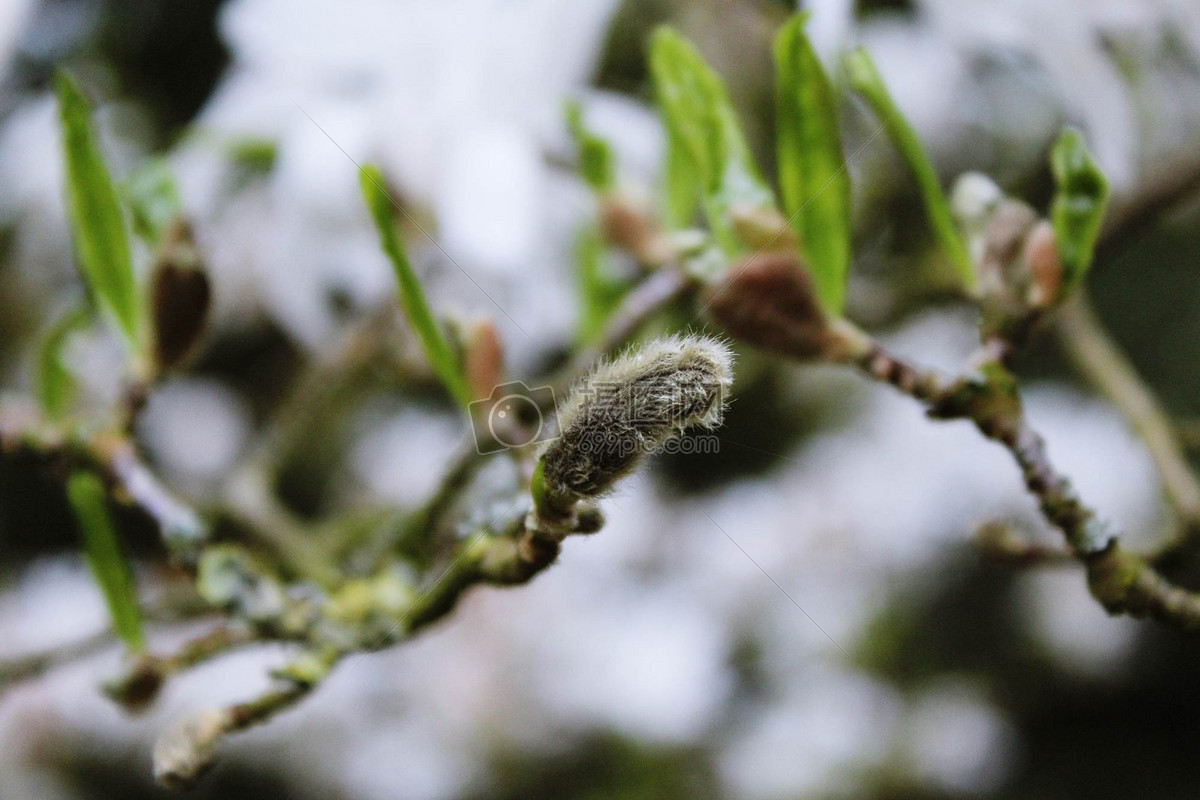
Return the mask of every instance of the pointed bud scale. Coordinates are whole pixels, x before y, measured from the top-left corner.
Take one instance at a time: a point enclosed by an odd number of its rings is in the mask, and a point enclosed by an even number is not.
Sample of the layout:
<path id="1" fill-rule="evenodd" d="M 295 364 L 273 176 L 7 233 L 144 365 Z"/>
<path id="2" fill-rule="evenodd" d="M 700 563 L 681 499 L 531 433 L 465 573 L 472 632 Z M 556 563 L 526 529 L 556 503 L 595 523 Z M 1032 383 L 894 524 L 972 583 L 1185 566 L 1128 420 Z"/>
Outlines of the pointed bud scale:
<path id="1" fill-rule="evenodd" d="M 154 342 L 154 360 L 157 373 L 161 375 L 182 365 L 195 349 L 205 329 L 211 300 L 211 288 L 196 247 L 190 226 L 184 220 L 176 220 L 165 233 L 151 279 L 151 295 Z"/>
<path id="2" fill-rule="evenodd" d="M 617 480 L 633 471 L 642 459 L 693 426 L 711 428 L 721 424 L 726 392 L 732 380 L 732 354 L 722 342 L 708 337 L 684 336 L 655 341 L 597 368 L 575 388 L 559 414 L 560 436 L 550 442 L 542 457 L 544 489 L 551 498 L 576 500 L 597 497 L 607 492 Z"/>
<path id="3" fill-rule="evenodd" d="M 1065 281 L 1065 275 L 1057 245 L 1056 236 L 1053 226 L 1048 220 L 1041 220 L 1030 232 L 1026 240 L 1024 250 L 1024 259 L 1028 265 L 1031 277 L 1029 299 L 1032 305 L 1040 309 L 1053 306 L 1062 298 Z"/>

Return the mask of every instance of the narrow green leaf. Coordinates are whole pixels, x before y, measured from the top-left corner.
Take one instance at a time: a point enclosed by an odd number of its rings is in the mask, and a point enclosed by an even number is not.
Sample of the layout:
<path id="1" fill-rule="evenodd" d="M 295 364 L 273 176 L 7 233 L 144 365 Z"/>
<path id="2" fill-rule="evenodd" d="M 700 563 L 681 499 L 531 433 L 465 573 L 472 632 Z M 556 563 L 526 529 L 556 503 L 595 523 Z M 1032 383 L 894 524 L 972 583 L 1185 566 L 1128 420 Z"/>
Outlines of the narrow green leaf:
<path id="1" fill-rule="evenodd" d="M 108 512 L 105 489 L 100 479 L 91 472 L 74 472 L 67 481 L 67 493 L 69 502 L 83 537 L 84 553 L 93 575 L 101 589 L 110 613 L 114 630 L 133 652 L 142 652 L 145 648 L 145 640 L 132 572 L 119 544 L 115 528 Z"/>
<path id="2" fill-rule="evenodd" d="M 38 401 L 47 418 L 55 420 L 62 418 L 75 393 L 77 383 L 62 361 L 63 350 L 72 333 L 84 327 L 92 317 L 86 303 L 80 303 L 62 316 L 48 331 L 38 350 L 36 384 Z"/>
<path id="3" fill-rule="evenodd" d="M 851 250 L 851 185 L 840 138 L 836 105 L 831 83 L 804 31 L 808 14 L 796 14 L 781 30 L 775 39 L 776 87 L 776 134 L 780 189 L 785 211 L 799 237 L 821 304 L 828 313 L 836 316 L 842 312 Z"/>
<path id="4" fill-rule="evenodd" d="M 1081 133 L 1075 128 L 1067 127 L 1062 131 L 1051 153 L 1051 168 L 1057 187 L 1051 211 L 1057 247 L 1064 272 L 1064 290 L 1077 285 L 1091 265 L 1095 246 L 1106 209 L 1109 190 L 1107 179 L 1094 160 Z"/>
<path id="5" fill-rule="evenodd" d="M 686 39 L 669 28 L 661 28 L 654 33 L 650 54 L 650 67 L 668 139 L 668 169 L 667 180 L 670 214 L 674 222 L 689 217 L 696 197 L 700 196 L 715 237 L 727 254 L 734 254 L 740 248 L 730 220 L 733 209 L 746 210 L 774 206 L 773 194 L 759 174 L 722 82 Z"/>
<path id="6" fill-rule="evenodd" d="M 143 312 L 133 271 L 128 240 L 117 194 L 91 128 L 87 101 L 71 77 L 60 71 L 55 79 L 64 149 L 68 208 L 80 265 L 87 284 L 104 309 L 111 315 L 132 350 L 138 346 Z"/>
<path id="7" fill-rule="evenodd" d="M 577 278 L 581 310 L 578 325 L 578 339 L 584 343 L 591 342 L 602 330 L 605 323 L 624 295 L 629 286 L 628 282 L 613 278 L 608 269 L 608 255 L 603 238 L 597 230 L 586 228 L 580 232 L 576 246 Z"/>
<path id="8" fill-rule="evenodd" d="M 580 165 L 580 173 L 592 189 L 599 193 L 611 192 L 615 184 L 615 172 L 614 159 L 609 143 L 586 128 L 583 122 L 581 106 L 573 101 L 566 104 L 566 115 L 569 131 L 577 146 Z"/>
<path id="9" fill-rule="evenodd" d="M 916 177 L 926 211 L 936 235 L 966 287 L 974 286 L 975 274 L 964 240 L 954 225 L 949 205 L 929 156 L 914 130 L 896 105 L 870 57 L 865 50 L 859 49 L 847 55 L 846 64 L 848 77 L 852 88 L 866 100 L 886 130 L 891 140 Z"/>
<path id="10" fill-rule="evenodd" d="M 360 183 L 363 196 L 378 231 L 382 248 L 392 264 L 397 278 L 400 303 L 420 342 L 431 367 L 455 400 L 464 408 L 468 407 L 472 399 L 459 361 L 438 325 L 393 224 L 393 204 L 385 189 L 382 173 L 375 166 L 365 166 L 360 169 Z"/>

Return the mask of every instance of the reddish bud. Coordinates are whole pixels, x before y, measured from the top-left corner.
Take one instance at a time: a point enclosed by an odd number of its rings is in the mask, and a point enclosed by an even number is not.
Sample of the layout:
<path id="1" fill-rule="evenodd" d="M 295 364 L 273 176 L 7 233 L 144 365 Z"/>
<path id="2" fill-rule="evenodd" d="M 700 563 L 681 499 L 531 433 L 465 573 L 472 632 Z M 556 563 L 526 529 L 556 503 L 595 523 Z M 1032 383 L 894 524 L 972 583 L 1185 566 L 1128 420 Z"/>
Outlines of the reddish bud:
<path id="1" fill-rule="evenodd" d="M 1030 270 L 1031 282 L 1029 297 L 1031 304 L 1039 308 L 1045 308 L 1055 305 L 1061 297 L 1064 283 L 1064 275 L 1053 227 L 1049 221 L 1043 219 L 1030 232 L 1025 243 L 1024 258 Z"/>
<path id="2" fill-rule="evenodd" d="M 602 198 L 600 206 L 600 225 L 605 238 L 614 245 L 632 254 L 640 263 L 653 265 L 662 264 L 672 259 L 671 247 L 648 212 L 629 199 L 619 196 L 612 195 Z"/>
<path id="3" fill-rule="evenodd" d="M 473 322 L 464 330 L 463 347 L 464 370 L 469 389 L 473 398 L 485 398 L 490 396 L 494 388 L 502 382 L 504 377 L 504 357 L 503 348 L 494 324 L 489 320 L 484 319 Z"/>

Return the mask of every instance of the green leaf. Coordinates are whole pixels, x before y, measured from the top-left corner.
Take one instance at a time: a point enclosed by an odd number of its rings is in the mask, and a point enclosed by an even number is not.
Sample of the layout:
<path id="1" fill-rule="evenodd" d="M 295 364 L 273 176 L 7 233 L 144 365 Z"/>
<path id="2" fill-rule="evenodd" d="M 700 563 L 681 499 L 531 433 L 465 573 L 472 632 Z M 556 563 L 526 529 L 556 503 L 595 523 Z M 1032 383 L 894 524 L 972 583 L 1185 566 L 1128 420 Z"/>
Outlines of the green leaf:
<path id="1" fill-rule="evenodd" d="M 759 174 L 722 82 L 686 39 L 669 28 L 660 28 L 654 34 L 650 55 L 650 68 L 668 138 L 667 196 L 672 223 L 690 217 L 696 197 L 700 197 L 716 239 L 727 254 L 735 254 L 740 247 L 731 223 L 731 212 L 774 206 L 773 194 Z"/>
<path id="2" fill-rule="evenodd" d="M 1106 208 L 1109 191 L 1108 181 L 1088 150 L 1083 136 L 1077 129 L 1069 127 L 1063 130 L 1053 148 L 1051 155 L 1051 168 L 1057 187 L 1051 210 L 1051 215 L 1059 255 L 1064 273 L 1064 290 L 1077 285 L 1091 265 L 1095 247 Z"/>
<path id="3" fill-rule="evenodd" d="M 591 342 L 603 329 L 605 323 L 629 287 L 628 283 L 614 278 L 608 271 L 608 253 L 602 236 L 595 229 L 587 228 L 580 232 L 576 247 L 577 281 L 580 297 L 581 311 L 578 326 L 578 337 L 581 342 Z"/>
<path id="4" fill-rule="evenodd" d="M 614 158 L 609 144 L 586 128 L 583 122 L 581 108 L 577 102 L 571 101 L 566 106 L 566 116 L 569 130 L 578 148 L 581 174 L 586 182 L 598 193 L 605 193 L 614 189 L 615 179 Z"/>
<path id="5" fill-rule="evenodd" d="M 92 317 L 86 303 L 81 303 L 66 313 L 51 327 L 38 350 L 36 382 L 37 397 L 42 410 L 49 419 L 56 420 L 62 417 L 75 394 L 76 382 L 62 361 L 63 350 L 71 335 L 86 325 Z"/>
<path id="6" fill-rule="evenodd" d="M 845 288 L 851 252 L 851 185 L 841 144 L 835 98 L 831 83 L 804 31 L 808 14 L 797 14 L 781 30 L 775 39 L 776 87 L 776 131 L 779 180 L 784 209 L 799 239 L 822 306 L 830 315 L 840 315 L 844 304 Z"/>
<path id="7" fill-rule="evenodd" d="M 144 633 L 131 570 L 118 542 L 116 531 L 108 511 L 104 484 L 94 473 L 81 471 L 72 474 L 67 481 L 67 496 L 78 525 L 83 535 L 84 553 L 93 575 L 101 589 L 110 613 L 114 630 L 133 652 L 142 652 L 145 648 Z"/>
<path id="8" fill-rule="evenodd" d="M 87 284 L 104 309 L 111 315 L 132 350 L 139 345 L 143 311 L 133 271 L 127 234 L 116 192 L 91 128 L 88 104 L 74 80 L 61 71 L 55 77 L 66 167 L 68 209 L 80 264 Z"/>
<path id="9" fill-rule="evenodd" d="M 164 229 L 181 214 L 181 205 L 173 176 L 162 158 L 154 158 L 135 170 L 123 187 L 123 198 L 130 209 L 133 232 L 152 246 L 157 245 Z"/>
<path id="10" fill-rule="evenodd" d="M 397 278 L 400 303 L 410 324 L 416 333 L 431 367 L 453 397 L 462 407 L 467 408 L 472 400 L 460 362 L 438 325 L 393 224 L 393 204 L 384 187 L 384 178 L 377 167 L 365 166 L 360 169 L 360 183 L 362 192 L 379 234 L 382 248 L 392 264 Z"/>
<path id="11" fill-rule="evenodd" d="M 673 229 L 686 228 L 693 224 L 698 200 L 700 196 L 699 186 L 694 176 L 686 146 L 668 125 L 667 131 L 666 162 L 664 180 L 664 216 L 669 227 Z"/>
<path id="12" fill-rule="evenodd" d="M 870 57 L 865 50 L 859 49 L 847 55 L 846 65 L 849 81 L 853 89 L 865 99 L 886 129 L 891 140 L 916 177 L 926 211 L 936 235 L 966 287 L 974 286 L 975 273 L 963 238 L 955 227 L 947 198 L 943 192 L 935 168 L 915 131 L 896 105 Z"/>

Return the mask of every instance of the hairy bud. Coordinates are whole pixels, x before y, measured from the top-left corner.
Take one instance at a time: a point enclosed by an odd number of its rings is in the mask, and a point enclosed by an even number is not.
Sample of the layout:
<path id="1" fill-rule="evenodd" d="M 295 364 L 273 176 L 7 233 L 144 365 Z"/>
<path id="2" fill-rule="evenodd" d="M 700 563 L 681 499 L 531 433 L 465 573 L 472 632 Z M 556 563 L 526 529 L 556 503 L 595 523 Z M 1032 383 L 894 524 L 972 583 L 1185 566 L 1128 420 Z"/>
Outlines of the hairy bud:
<path id="1" fill-rule="evenodd" d="M 707 287 L 703 298 L 708 314 L 735 338 L 767 351 L 801 360 L 825 358 L 836 359 L 849 355 L 859 344 L 852 328 L 828 317 L 818 303 L 810 276 L 799 258 L 791 252 L 771 251 L 749 257 L 729 270 L 728 275 Z"/>
<path id="2" fill-rule="evenodd" d="M 559 414 L 560 435 L 546 449 L 542 457 L 544 489 L 549 497 L 570 501 L 602 495 L 620 478 L 630 473 L 645 454 L 654 452 L 692 426 L 716 427 L 722 420 L 726 391 L 732 380 L 732 354 L 722 342 L 707 337 L 687 336 L 658 340 L 596 369 L 576 387 Z"/>

